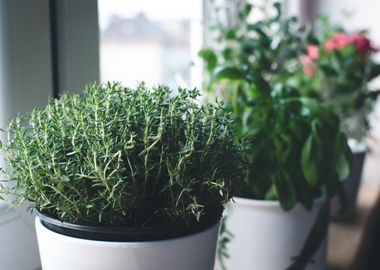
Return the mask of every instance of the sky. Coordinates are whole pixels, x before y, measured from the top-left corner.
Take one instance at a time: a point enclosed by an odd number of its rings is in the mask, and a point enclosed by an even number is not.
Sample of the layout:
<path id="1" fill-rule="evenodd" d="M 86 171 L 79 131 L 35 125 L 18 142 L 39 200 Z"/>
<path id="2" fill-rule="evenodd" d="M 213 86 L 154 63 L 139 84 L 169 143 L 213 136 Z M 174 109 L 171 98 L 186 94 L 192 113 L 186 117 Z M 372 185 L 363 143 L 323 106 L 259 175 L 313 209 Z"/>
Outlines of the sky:
<path id="1" fill-rule="evenodd" d="M 140 12 L 144 12 L 149 18 L 157 20 L 168 19 L 183 19 L 185 18 L 200 21 L 202 16 L 202 0 L 98 0 L 100 29 L 104 29 L 107 25 L 111 16 L 114 15 L 129 17 L 133 16 Z"/>

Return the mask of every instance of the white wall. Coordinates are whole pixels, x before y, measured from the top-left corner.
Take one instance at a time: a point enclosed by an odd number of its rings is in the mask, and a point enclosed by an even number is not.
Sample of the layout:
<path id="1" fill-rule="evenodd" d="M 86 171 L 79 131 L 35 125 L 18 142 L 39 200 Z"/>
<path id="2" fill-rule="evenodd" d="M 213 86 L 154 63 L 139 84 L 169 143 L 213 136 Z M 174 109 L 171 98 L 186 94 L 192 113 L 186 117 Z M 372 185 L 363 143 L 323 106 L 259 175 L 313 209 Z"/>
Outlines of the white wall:
<path id="1" fill-rule="evenodd" d="M 377 44 L 380 44 L 380 17 L 379 13 L 380 9 L 380 1 L 368 0 L 349 0 L 339 1 L 323 0 L 319 0 L 316 4 L 316 12 L 326 14 L 331 18 L 333 22 L 337 23 L 342 24 L 350 30 L 365 29 L 369 29 L 371 33 L 371 37 L 374 39 Z"/>

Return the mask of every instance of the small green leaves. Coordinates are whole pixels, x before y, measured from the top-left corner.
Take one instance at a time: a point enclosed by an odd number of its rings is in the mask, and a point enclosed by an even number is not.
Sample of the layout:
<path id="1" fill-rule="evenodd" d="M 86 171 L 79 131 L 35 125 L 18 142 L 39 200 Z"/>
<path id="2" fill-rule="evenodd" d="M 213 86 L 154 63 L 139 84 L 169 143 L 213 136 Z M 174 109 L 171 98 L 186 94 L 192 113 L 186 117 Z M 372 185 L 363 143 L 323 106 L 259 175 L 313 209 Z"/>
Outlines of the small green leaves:
<path id="1" fill-rule="evenodd" d="M 222 218 L 221 222 L 221 226 L 219 236 L 218 247 L 217 256 L 222 270 L 227 270 L 226 266 L 225 265 L 225 258 L 229 258 L 228 251 L 228 244 L 233 240 L 234 236 L 228 229 L 226 225 L 226 222 L 228 218 L 228 216 L 226 216 Z"/>
<path id="2" fill-rule="evenodd" d="M 224 110 L 222 103 L 204 106 L 198 105 L 199 90 L 179 88 L 176 96 L 167 86 L 158 86 L 152 89 L 147 87 L 143 83 L 133 89 L 124 87 L 117 83 L 95 84 L 87 86 L 82 95 L 65 93 L 60 99 L 55 100 L 51 99 L 46 107 L 34 109 L 30 114 L 13 119 L 8 129 L 9 140 L 2 148 L 11 168 L 8 173 L 9 179 L 13 179 L 15 188 L 7 191 L 17 196 L 17 201 L 31 200 L 32 206 L 63 221 L 84 224 L 110 226 L 114 225 L 138 227 L 147 226 L 164 226 L 181 222 L 188 224 L 201 220 L 205 215 L 219 211 L 231 197 L 232 185 L 241 179 L 240 161 L 241 146 L 236 143 L 234 130 L 235 126 L 232 116 Z M 211 66 L 215 64 L 210 52 Z"/>
<path id="3" fill-rule="evenodd" d="M 61 181 L 64 182 L 69 182 L 70 180 L 70 178 L 68 176 L 64 175 L 61 176 Z"/>

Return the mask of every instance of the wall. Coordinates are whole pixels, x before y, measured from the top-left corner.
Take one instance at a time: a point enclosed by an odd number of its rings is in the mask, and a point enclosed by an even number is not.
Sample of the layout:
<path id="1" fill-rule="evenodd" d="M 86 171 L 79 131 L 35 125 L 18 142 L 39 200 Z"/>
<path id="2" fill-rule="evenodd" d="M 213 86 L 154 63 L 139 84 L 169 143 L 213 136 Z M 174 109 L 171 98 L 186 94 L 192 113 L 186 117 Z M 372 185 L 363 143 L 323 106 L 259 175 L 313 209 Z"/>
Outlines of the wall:
<path id="1" fill-rule="evenodd" d="M 53 94 L 52 63 L 50 11 L 50 0 L 31 1 L 27 0 L 0 0 L 0 129 L 6 129 L 9 118 L 21 113 L 29 112 L 36 106 L 43 106 Z M 81 2 L 70 6 L 69 13 L 59 13 L 64 15 L 60 25 L 65 25 L 59 36 L 62 42 L 61 47 L 61 60 L 59 72 L 61 86 L 66 87 L 80 88 L 86 83 L 99 79 L 97 1 L 89 0 L 78 1 L 70 0 L 60 0 L 59 4 Z M 25 211 L 24 207 L 12 207 L 4 201 L 0 201 L 0 269 L 9 270 L 34 270 L 40 268 L 38 250 L 34 230 L 33 216 Z M 6 136 L 4 132 L 0 132 L 0 139 L 4 142 Z M 0 155 L 0 167 L 6 166 Z"/>

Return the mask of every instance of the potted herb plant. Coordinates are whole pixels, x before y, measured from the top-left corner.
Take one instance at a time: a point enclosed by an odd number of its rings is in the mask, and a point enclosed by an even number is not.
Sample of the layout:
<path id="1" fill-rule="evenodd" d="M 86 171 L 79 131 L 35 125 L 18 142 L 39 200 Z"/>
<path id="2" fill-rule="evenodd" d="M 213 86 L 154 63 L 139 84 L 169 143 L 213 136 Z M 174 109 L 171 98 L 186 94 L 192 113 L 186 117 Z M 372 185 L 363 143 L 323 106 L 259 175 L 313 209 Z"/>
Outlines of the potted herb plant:
<path id="1" fill-rule="evenodd" d="M 225 261 L 226 269 L 237 269 L 241 270 L 256 269 L 276 270 L 283 269 L 325 269 L 326 237 L 328 222 L 329 199 L 339 194 L 344 202 L 343 182 L 350 173 L 351 155 L 345 135 L 340 129 L 339 119 L 332 110 L 324 106 L 316 99 L 303 96 L 301 88 L 297 88 L 293 82 L 298 61 L 297 49 L 303 46 L 301 34 L 305 31 L 298 27 L 295 18 L 281 18 L 281 5 L 275 4 L 275 14 L 257 22 L 249 22 L 248 17 L 253 6 L 247 4 L 238 14 L 238 22 L 235 26 L 219 24 L 214 29 L 218 42 L 217 47 L 203 49 L 200 54 L 208 71 L 209 87 L 212 94 L 222 96 L 237 121 L 238 134 L 249 137 L 253 150 L 250 156 L 252 165 L 246 168 L 248 175 L 244 184 L 239 187 L 234 198 L 235 203 L 228 204 L 226 228 L 230 232 L 223 251 L 230 256 Z"/>
<path id="2" fill-rule="evenodd" d="M 310 95 L 318 97 L 320 101 L 334 110 L 340 116 L 342 128 L 348 136 L 351 148 L 354 153 L 353 166 L 353 171 L 345 186 L 348 197 L 348 207 L 343 217 L 353 212 L 355 206 L 358 189 L 361 177 L 364 160 L 367 149 L 365 142 L 370 127 L 369 116 L 373 110 L 375 102 L 380 91 L 369 88 L 371 81 L 380 75 L 380 65 L 374 61 L 374 55 L 378 50 L 368 37 L 366 31 L 349 32 L 340 26 L 332 26 L 326 17 L 320 17 L 317 22 L 315 34 L 310 33 L 305 54 L 300 56 L 300 61 L 303 71 L 299 72 L 298 84 Z M 333 202 L 332 215 L 339 217 L 337 203 Z"/>
<path id="3" fill-rule="evenodd" d="M 222 109 L 222 104 L 201 106 L 197 103 L 198 90 L 179 89 L 179 95 L 174 95 L 165 85 L 150 89 L 143 84 L 134 89 L 126 88 L 114 82 L 104 85 L 94 84 L 87 87 L 82 94 L 64 94 L 60 99 L 50 100 L 47 106 L 33 110 L 30 114 L 12 119 L 8 129 L 8 142 L 1 147 L 10 166 L 8 177 L 14 185 L 5 189 L 16 196 L 15 204 L 28 200 L 38 216 L 35 222 L 43 270 L 77 270 L 115 269 L 146 270 L 189 269 L 213 270 L 220 219 L 224 204 L 231 198 L 231 188 L 240 176 L 239 164 L 240 146 L 235 143 L 233 118 Z"/>

